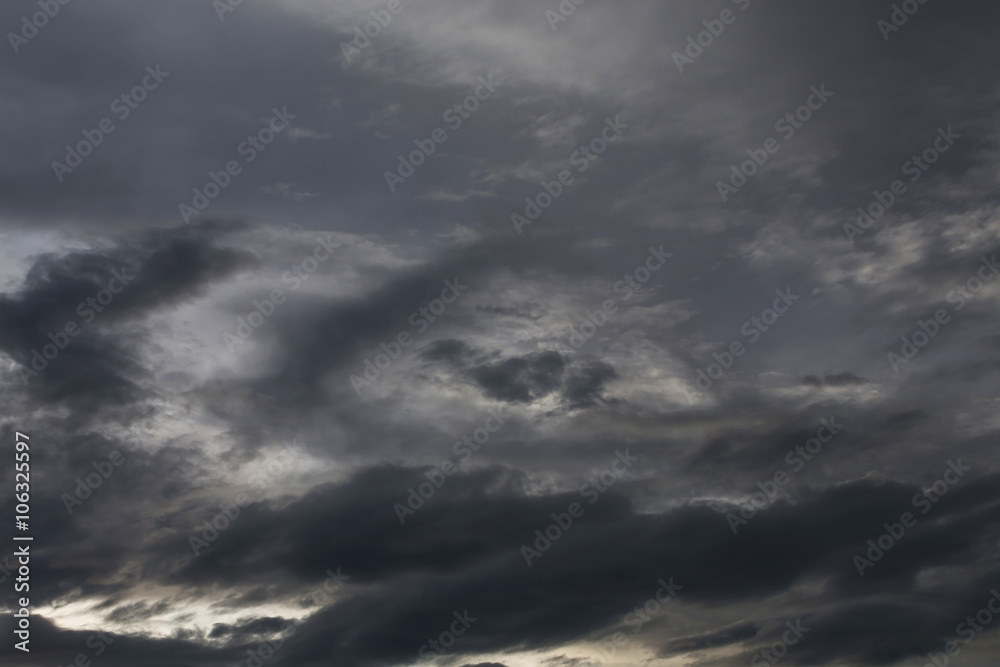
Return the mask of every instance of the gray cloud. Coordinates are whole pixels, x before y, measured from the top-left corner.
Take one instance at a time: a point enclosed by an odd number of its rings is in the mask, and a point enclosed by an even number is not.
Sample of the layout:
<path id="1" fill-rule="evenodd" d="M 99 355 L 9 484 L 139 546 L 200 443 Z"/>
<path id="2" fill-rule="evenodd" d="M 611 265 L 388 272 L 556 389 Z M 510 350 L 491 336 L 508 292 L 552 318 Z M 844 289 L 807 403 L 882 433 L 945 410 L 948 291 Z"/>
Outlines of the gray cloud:
<path id="1" fill-rule="evenodd" d="M 0 647 L 0 664 L 70 664 L 81 652 L 100 665 L 232 666 L 271 645 L 265 665 L 576 665 L 678 661 L 706 667 L 746 664 L 798 619 L 811 629 L 781 660 L 787 665 L 905 665 L 957 641 L 964 665 L 991 665 L 998 646 L 995 621 L 968 638 L 968 623 L 996 590 L 997 284 L 998 94 L 989 72 L 996 56 L 996 3 L 896 3 L 916 10 L 885 40 L 878 21 L 892 21 L 893 3 L 587 2 L 552 28 L 560 3 L 439 0 L 433 3 L 305 0 L 242 3 L 219 15 L 217 3 L 189 0 L 151 5 L 96 0 L 63 5 L 0 62 L 6 85 L 0 180 L 0 437 L 31 434 L 32 652 Z M 856 561 L 907 511 L 917 519 L 860 577 Z M 0 7 L 0 25 L 17 35 L 40 5 L 24 1 Z M 295 117 L 264 146 L 248 150 L 275 108 Z M 834 94 L 797 127 L 784 118 L 806 103 L 814 86 Z M 150 67 L 166 73 L 133 107 L 123 101 Z M 652 614 L 659 578 L 683 584 L 678 598 Z M 441 654 L 454 613 L 478 619 Z M 96 143 L 67 174 L 53 170 L 82 142 Z M 718 187 L 742 167 L 753 173 L 723 202 Z M 398 171 L 401 158 L 418 166 L 391 192 L 384 174 Z M 947 151 L 920 157 L 948 127 L 957 138 Z M 208 204 L 186 224 L 178 205 L 192 203 L 197 189 Z M 597 141 L 608 118 L 627 125 L 615 142 Z M 348 63 L 341 48 L 367 28 L 371 36 Z M 849 232 L 860 207 L 876 212 L 863 234 Z M 479 76 L 504 81 L 485 99 L 475 97 Z M 645 263 L 652 247 L 672 255 L 656 272 Z M 438 300 L 447 280 L 467 286 L 454 301 Z M 0 577 L 13 578 L 11 550 L 0 550 Z M 100 631 L 115 640 L 97 657 L 91 637 Z M 798 296 L 778 318 L 775 290 Z M 959 460 L 971 469 L 952 484 L 947 472 Z M 7 457 L 0 472 L 12 481 L 15 461 Z M 526 564 L 525 544 L 541 554 Z"/>

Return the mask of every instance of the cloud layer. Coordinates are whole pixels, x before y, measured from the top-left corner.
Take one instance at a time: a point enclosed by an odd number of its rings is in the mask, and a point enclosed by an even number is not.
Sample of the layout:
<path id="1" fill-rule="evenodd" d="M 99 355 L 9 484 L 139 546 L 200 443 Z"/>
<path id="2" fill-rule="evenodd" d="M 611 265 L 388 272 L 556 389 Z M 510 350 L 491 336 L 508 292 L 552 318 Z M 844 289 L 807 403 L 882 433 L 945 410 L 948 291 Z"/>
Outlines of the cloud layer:
<path id="1" fill-rule="evenodd" d="M 127 3 L 92 0 L 35 21 L 38 3 L 8 3 L 0 11 L 8 35 L 0 208 L 0 362 L 3 442 L 31 435 L 31 653 L 0 646 L 0 664 L 170 665 L 564 667 L 595 665 L 919 665 L 948 650 L 967 667 L 995 664 L 999 605 L 997 419 L 1000 121 L 997 116 L 995 4 L 728 1 L 663 3 L 406 0 Z M 13 547 L 0 550 L 4 586 L 15 580 Z M 13 481 L 15 460 L 6 456 L 0 470 Z M 13 515 L 13 492 L 0 502 Z"/>

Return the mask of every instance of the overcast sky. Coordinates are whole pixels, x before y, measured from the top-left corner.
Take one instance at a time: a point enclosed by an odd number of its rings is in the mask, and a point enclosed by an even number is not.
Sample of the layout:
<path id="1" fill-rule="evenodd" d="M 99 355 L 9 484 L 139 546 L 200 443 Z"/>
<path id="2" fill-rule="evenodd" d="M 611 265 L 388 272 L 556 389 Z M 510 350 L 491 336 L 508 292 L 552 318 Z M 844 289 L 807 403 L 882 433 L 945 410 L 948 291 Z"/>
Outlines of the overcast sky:
<path id="1" fill-rule="evenodd" d="M 5 630 L 0 664 L 24 667 L 215 667 L 426 666 L 483 667 L 902 665 L 994 666 L 1000 653 L 1000 410 L 1000 220 L 999 9 L 994 2 L 760 0 L 7 0 L 0 8 L 0 109 L 0 381 L 4 534 L 0 557 L 5 615 L 14 612 L 14 433 L 31 436 L 31 653 Z"/>

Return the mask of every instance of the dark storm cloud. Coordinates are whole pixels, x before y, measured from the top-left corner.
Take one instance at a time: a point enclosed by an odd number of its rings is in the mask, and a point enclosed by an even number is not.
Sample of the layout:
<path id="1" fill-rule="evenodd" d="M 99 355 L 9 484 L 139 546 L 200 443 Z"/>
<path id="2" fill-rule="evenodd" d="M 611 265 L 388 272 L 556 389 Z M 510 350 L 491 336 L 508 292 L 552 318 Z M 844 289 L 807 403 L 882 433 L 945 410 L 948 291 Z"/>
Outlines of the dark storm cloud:
<path id="1" fill-rule="evenodd" d="M 69 2 L 0 66 L 6 83 L 0 182 L 5 291 L 0 296 L 5 442 L 18 430 L 32 433 L 32 518 L 41 546 L 32 560 L 33 650 L 27 657 L 3 645 L 0 662 L 21 666 L 69 664 L 101 627 L 122 633 L 93 664 L 210 667 L 240 663 L 295 616 L 295 631 L 265 664 L 270 667 L 415 664 L 424 645 L 466 611 L 477 620 L 435 664 L 585 666 L 588 643 L 626 632 L 630 662 L 667 657 L 713 667 L 740 666 L 782 637 L 784 623 L 800 618 L 811 630 L 782 658 L 785 665 L 893 665 L 940 650 L 997 585 L 996 284 L 977 272 L 1000 247 L 996 214 L 998 127 L 996 3 L 925 2 L 886 41 L 876 24 L 893 13 L 892 2 L 588 2 L 554 29 L 545 13 L 560 3 L 445 0 L 404 5 L 350 64 L 340 49 L 384 2 L 243 2 L 221 18 L 208 0 L 153 3 Z M 227 356 L 222 339 L 320 234 L 339 234 L 342 252 Z M 842 227 L 901 176 L 902 165 L 948 127 L 962 136 L 863 234 L 849 241 Z M 813 85 L 834 93 L 727 202 L 716 185 L 777 131 L 775 121 L 805 102 Z M 384 180 L 491 71 L 505 80 L 393 193 Z M 188 542 L 272 460 L 276 444 L 296 439 L 304 447 L 198 556 Z M 502 410 L 506 421 L 458 472 L 442 472 L 455 442 L 481 431 L 485 410 Z M 182 225 L 179 209 L 233 158 L 243 167 L 190 225 Z M 60 182 L 51 166 L 108 116 L 117 127 Z M 670 577 L 684 589 L 640 634 L 625 620 Z M 237 150 L 277 107 L 295 118 L 251 163 Z M 529 566 L 520 552 L 575 501 L 586 511 Z M 918 521 L 860 576 L 855 559 L 908 510 Z M 886 358 L 941 308 L 952 317 L 898 370 Z M 673 58 L 725 8 L 737 17 L 680 73 Z M 350 382 L 403 331 L 416 335 L 364 393 Z M 599 480 L 618 450 L 641 459 L 591 506 L 578 489 Z M 792 308 L 751 343 L 741 328 L 772 305 L 776 288 L 799 295 Z M 115 450 L 126 460 L 70 514 L 64 499 Z M 441 294 L 446 279 L 469 287 L 419 334 L 409 317 Z M 140 81 L 148 65 L 169 73 L 125 119 L 111 105 Z M 71 319 L 83 330 L 25 386 L 22 373 Z M 816 436 L 823 419 L 844 425 L 798 472 L 785 458 Z M 579 169 L 580 151 L 618 114 L 627 126 L 621 138 Z M 115 272 L 133 277 L 89 323 L 77 308 L 106 289 Z M 753 518 L 732 520 L 781 470 L 791 479 Z M 705 393 L 694 387 L 698 370 L 723 361 L 735 340 L 746 348 Z M 673 257 L 627 298 L 621 280 L 640 280 L 648 249 L 662 247 Z M 39 5 L 27 0 L 0 7 L 0 26 L 15 32 Z M 972 667 L 990 662 L 997 622 L 962 657 Z M 939 480 L 957 459 L 973 468 L 942 495 Z M 595 333 L 570 354 L 570 327 L 590 320 Z M 519 235 L 510 215 L 526 214 L 527 196 L 542 210 Z M 326 572 L 351 576 L 333 597 L 321 592 Z M 563 168 L 576 179 L 542 208 L 537 195 L 555 191 Z M 941 496 L 924 515 L 915 503 L 926 490 Z M 592 314 L 610 298 L 618 308 L 598 325 Z M 403 523 L 397 508 L 424 501 Z"/>
<path id="2" fill-rule="evenodd" d="M 274 326 L 255 334 L 272 347 L 273 369 L 250 382 L 255 391 L 276 396 L 281 405 L 305 409 L 316 406 L 330 389 L 319 386 L 329 376 L 334 376 L 351 397 L 351 374 L 361 378 L 366 368 L 364 362 L 383 352 L 380 343 L 392 344 L 402 332 L 410 334 L 422 358 L 454 365 L 472 352 L 447 337 L 444 342 L 426 340 L 439 331 L 454 326 L 465 327 L 479 322 L 473 303 L 488 298 L 491 284 L 501 273 L 513 269 L 548 273 L 554 269 L 565 275 L 586 277 L 591 271 L 578 253 L 566 252 L 553 258 L 546 247 L 520 245 L 517 241 L 502 237 L 449 251 L 428 264 L 387 276 L 376 273 L 371 280 L 376 286 L 368 292 L 334 300 L 302 296 L 273 317 Z M 517 402 L 532 400 L 559 387 L 562 361 L 555 352 L 542 352 L 530 358 L 488 359 L 465 371 L 486 394 Z M 459 285 L 462 293 L 433 321 L 418 312 L 448 289 L 446 281 Z M 414 317 L 424 320 L 425 326 L 414 325 Z M 246 419 L 256 421 L 259 415 L 247 414 Z M 480 356 L 498 353 L 476 350 Z M 546 347 L 555 347 L 555 341 L 547 341 Z M 264 412 L 274 406 L 259 406 Z"/>
<path id="3" fill-rule="evenodd" d="M 795 504 L 780 501 L 733 534 L 726 518 L 705 508 L 686 507 L 653 516 L 634 514 L 625 498 L 611 494 L 586 507 L 586 514 L 528 568 L 518 547 L 537 540 L 534 530 L 551 523 L 550 513 L 563 511 L 579 494 L 529 498 L 520 478 L 500 469 L 455 477 L 400 527 L 391 506 L 425 478 L 418 471 L 385 467 L 370 470 L 343 485 L 318 488 L 298 502 L 251 511 L 200 556 L 172 577 L 186 584 L 281 579 L 306 587 L 330 567 L 351 573 L 350 596 L 306 622 L 288 648 L 290 664 L 337 655 L 348 664 L 384 664 L 403 659 L 453 611 L 467 609 L 482 620 L 457 653 L 501 649 L 508 641 L 541 647 L 596 632 L 613 620 L 613 613 L 645 599 L 657 578 L 672 577 L 684 586 L 679 604 L 735 604 L 788 591 L 805 577 L 831 578 L 823 597 L 796 611 L 820 639 L 792 664 L 846 656 L 848 648 L 888 630 L 890 621 L 858 626 L 838 623 L 840 613 L 820 612 L 889 596 L 902 606 L 950 599 L 945 609 L 918 614 L 919 624 L 895 624 L 896 658 L 913 655 L 934 643 L 925 633 L 930 626 L 943 634 L 961 602 L 982 594 L 990 575 L 952 580 L 949 590 L 926 590 L 918 586 L 917 573 L 930 567 L 952 567 L 989 560 L 991 536 L 998 534 L 996 476 L 968 478 L 933 505 L 933 514 L 923 518 L 911 500 L 921 489 L 896 483 L 866 481 L 802 495 Z M 867 549 L 866 539 L 876 538 L 907 509 L 921 518 L 862 578 L 851 558 Z M 761 639 L 745 625 L 704 637 L 669 642 L 670 654 L 686 652 L 694 645 L 715 646 Z M 568 606 L 564 600 L 579 589 L 581 579 L 587 581 L 587 597 Z M 254 546 L 261 544 L 281 545 L 266 555 Z M 863 659 L 877 659 L 880 653 L 874 650 Z"/>
<path id="4" fill-rule="evenodd" d="M 560 355 L 554 351 L 525 357 L 513 358 L 471 369 L 470 374 L 489 397 L 510 402 L 530 402 L 546 395 L 561 385 L 564 363 Z"/>
<path id="5" fill-rule="evenodd" d="M 109 439 L 70 422 L 32 431 L 32 492 L 31 516 L 34 529 L 46 536 L 47 547 L 32 557 L 32 600 L 39 605 L 72 596 L 104 600 L 95 607 L 106 611 L 108 620 L 125 621 L 158 615 L 177 607 L 170 601 L 155 603 L 135 602 L 130 597 L 131 587 L 124 582 L 94 578 L 95 568 L 110 572 L 134 562 L 134 546 L 143 540 L 147 530 L 154 528 L 148 514 L 154 514 L 161 530 L 176 522 L 172 512 L 164 514 L 162 504 L 206 484 L 204 468 L 207 461 L 197 447 L 176 442 L 173 447 L 148 451 L 130 442 Z M 3 462 L 3 469 L 13 477 L 13 462 Z M 108 459 L 120 461 L 120 465 L 111 464 Z"/>
<path id="6" fill-rule="evenodd" d="M 566 382 L 565 397 L 569 402 L 570 409 L 577 409 L 589 407 L 595 404 L 595 399 L 602 399 L 602 390 L 608 381 L 618 378 L 618 374 L 612 366 L 605 362 L 594 362 L 584 367 L 576 374 L 570 377 Z"/>
<path id="7" fill-rule="evenodd" d="M 97 406 L 130 403 L 143 397 L 139 383 L 145 372 L 136 352 L 142 336 L 129 333 L 123 323 L 136 322 L 155 311 L 201 295 L 209 286 L 252 264 L 251 255 L 214 245 L 214 238 L 226 228 L 207 225 L 174 235 L 153 232 L 133 240 L 122 239 L 114 248 L 43 255 L 36 259 L 18 290 L 0 295 L 0 348 L 22 366 L 15 374 L 38 399 L 51 403 L 66 402 L 88 412 Z"/>
<path id="8" fill-rule="evenodd" d="M 559 390 L 569 409 L 578 409 L 594 406 L 594 399 L 601 399 L 606 382 L 617 378 L 618 374 L 610 364 L 599 361 L 580 364 L 569 364 L 561 354 L 556 351 L 537 353 L 478 364 L 470 361 L 474 353 L 473 349 L 462 341 L 450 339 L 435 341 L 421 352 L 421 358 L 459 369 L 481 390 L 486 397 L 511 403 L 530 403 Z M 493 356 L 478 350 L 478 357 Z"/>
<path id="9" fill-rule="evenodd" d="M 18 652 L 8 645 L 0 646 L 0 659 L 28 667 L 40 667 L 54 663 L 71 664 L 81 655 L 94 664 L 98 662 L 114 667 L 125 667 L 137 664 L 148 665 L 152 667 L 192 667 L 206 665 L 213 667 L 246 659 L 248 650 L 255 650 L 261 642 L 250 642 L 243 644 L 234 644 L 224 649 L 207 646 L 198 641 L 201 637 L 182 636 L 166 639 L 158 639 L 118 635 L 97 630 L 91 631 L 69 631 L 58 628 L 42 617 L 33 620 L 33 642 L 46 647 L 44 652 L 33 651 L 29 656 Z"/>

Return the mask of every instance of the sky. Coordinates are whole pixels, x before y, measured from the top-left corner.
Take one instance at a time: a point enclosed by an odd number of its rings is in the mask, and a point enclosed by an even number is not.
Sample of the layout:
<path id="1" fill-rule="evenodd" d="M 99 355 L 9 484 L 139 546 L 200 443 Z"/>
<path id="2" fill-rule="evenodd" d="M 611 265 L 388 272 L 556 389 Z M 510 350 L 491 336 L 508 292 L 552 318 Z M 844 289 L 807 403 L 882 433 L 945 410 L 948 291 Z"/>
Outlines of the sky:
<path id="1" fill-rule="evenodd" d="M 1000 95 L 997 3 L 976 1 L 558 0 L 11 0 L 0 6 L 0 81 L 0 405 L 2 642 L 0 664 L 22 667 L 618 666 L 683 667 L 995 665 L 1000 651 L 1000 469 L 997 458 L 1000 352 Z M 16 526 L 17 493 L 28 493 L 28 527 Z M 31 482 L 14 477 L 27 458 Z"/>

